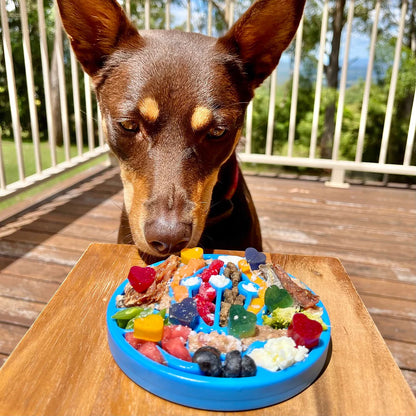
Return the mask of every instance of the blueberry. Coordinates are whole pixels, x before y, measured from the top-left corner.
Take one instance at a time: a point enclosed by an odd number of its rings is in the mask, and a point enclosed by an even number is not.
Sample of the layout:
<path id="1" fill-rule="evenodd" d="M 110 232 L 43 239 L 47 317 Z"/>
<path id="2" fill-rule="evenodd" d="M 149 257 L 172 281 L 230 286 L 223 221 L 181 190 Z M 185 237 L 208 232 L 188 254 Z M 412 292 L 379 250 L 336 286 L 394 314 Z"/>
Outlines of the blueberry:
<path id="1" fill-rule="evenodd" d="M 216 348 L 212 347 L 200 347 L 194 354 L 192 358 L 193 362 L 198 364 L 201 371 L 207 376 L 220 377 L 222 376 L 222 368 L 220 356 L 220 352 Z"/>
<path id="2" fill-rule="evenodd" d="M 201 347 L 194 353 L 193 358 L 193 362 L 198 362 L 194 360 L 197 360 L 199 355 L 200 354 L 207 351 L 214 353 L 219 359 L 221 355 L 221 353 L 217 348 L 210 346 L 204 346 L 202 347 Z"/>
<path id="3" fill-rule="evenodd" d="M 245 354 L 242 358 L 241 367 L 241 377 L 248 377 L 255 376 L 257 371 L 256 363 L 255 362 L 250 356 L 246 355 Z"/>
<path id="4" fill-rule="evenodd" d="M 240 375 L 242 368 L 242 360 L 240 351 L 234 350 L 232 351 L 227 353 L 226 355 L 223 369 L 224 373 L 224 377 L 240 377 Z"/>

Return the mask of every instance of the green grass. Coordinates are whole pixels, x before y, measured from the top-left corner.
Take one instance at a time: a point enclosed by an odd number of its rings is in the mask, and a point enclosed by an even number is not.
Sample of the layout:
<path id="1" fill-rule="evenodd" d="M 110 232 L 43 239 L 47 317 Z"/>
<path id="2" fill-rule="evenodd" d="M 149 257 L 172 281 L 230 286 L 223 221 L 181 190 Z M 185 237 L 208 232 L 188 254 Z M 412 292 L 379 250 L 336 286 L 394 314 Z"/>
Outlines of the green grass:
<path id="1" fill-rule="evenodd" d="M 15 145 L 13 141 L 3 140 L 2 145 L 3 155 L 3 159 L 5 166 L 6 183 L 9 184 L 19 180 L 17 157 Z M 22 147 L 25 175 L 26 177 L 36 173 L 35 153 L 33 144 L 28 142 L 23 142 Z M 45 169 L 52 166 L 51 160 L 51 156 L 48 142 L 40 142 L 40 153 L 42 169 Z M 56 155 L 57 163 L 65 162 L 65 151 L 63 146 L 56 148 Z M 72 158 L 77 155 L 77 148 L 73 144 L 70 148 L 70 154 Z M 89 150 L 85 146 L 84 151 Z"/>
<path id="2" fill-rule="evenodd" d="M 103 155 L 70 170 L 55 177 L 18 194 L 0 202 L 0 210 L 10 207 L 17 203 L 34 196 L 50 188 L 54 185 L 74 176 L 90 168 L 106 161 L 108 155 Z M 19 180 L 17 157 L 14 142 L 3 140 L 2 144 L 3 158 L 5 169 L 6 184 L 9 184 Z M 34 150 L 33 144 L 25 142 L 22 145 L 25 175 L 26 177 L 36 173 L 36 168 Z M 40 150 L 42 169 L 46 169 L 51 166 L 51 157 L 48 142 L 41 142 L 40 146 Z M 62 163 L 65 159 L 65 152 L 63 147 L 57 147 L 56 153 L 57 163 Z M 71 146 L 70 151 L 71 157 L 76 156 L 77 152 L 76 146 Z M 88 150 L 85 146 L 84 151 Z"/>

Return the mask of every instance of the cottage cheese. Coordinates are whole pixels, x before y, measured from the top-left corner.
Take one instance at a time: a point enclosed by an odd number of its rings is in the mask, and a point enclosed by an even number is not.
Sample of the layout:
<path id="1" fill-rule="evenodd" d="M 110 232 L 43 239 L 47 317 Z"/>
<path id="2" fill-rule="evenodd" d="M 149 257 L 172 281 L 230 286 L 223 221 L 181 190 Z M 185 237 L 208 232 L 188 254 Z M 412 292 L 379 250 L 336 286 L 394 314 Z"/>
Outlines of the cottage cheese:
<path id="1" fill-rule="evenodd" d="M 277 371 L 289 367 L 297 362 L 303 361 L 308 355 L 309 350 L 303 346 L 296 347 L 296 345 L 293 339 L 289 337 L 285 336 L 278 338 L 274 338 L 267 341 L 263 348 L 257 348 L 248 354 L 256 363 L 256 365 L 271 371 Z"/>

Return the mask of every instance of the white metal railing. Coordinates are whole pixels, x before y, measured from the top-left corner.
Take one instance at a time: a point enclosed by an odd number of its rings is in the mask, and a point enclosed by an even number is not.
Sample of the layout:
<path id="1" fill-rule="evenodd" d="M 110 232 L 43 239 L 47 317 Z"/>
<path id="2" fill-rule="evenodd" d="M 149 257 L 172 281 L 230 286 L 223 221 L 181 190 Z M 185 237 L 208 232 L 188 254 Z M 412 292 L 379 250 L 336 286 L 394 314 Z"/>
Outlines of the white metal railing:
<path id="1" fill-rule="evenodd" d="M 16 153 L 18 179 L 10 183 L 6 175 L 9 160 L 5 160 L 0 129 L 0 199 L 4 198 L 103 154 L 108 151 L 100 125 L 100 113 L 91 92 L 89 79 L 86 74 L 80 83 L 80 68 L 64 37 L 59 18 L 55 18 L 55 40 L 48 37 L 43 0 L 36 0 L 40 55 L 39 62 L 33 61 L 26 3 L 21 0 L 19 9 L 30 126 L 29 134 L 33 149 L 35 173 L 26 174 L 17 90 L 9 23 L 10 15 L 17 12 L 10 0 L 0 0 L 1 10 L 1 29 L 6 85 L 0 87 L 7 88 L 10 107 L 12 137 Z M 379 139 L 380 149 L 377 163 L 363 161 L 363 151 L 366 139 L 366 131 L 381 4 L 381 0 L 377 0 L 372 17 L 373 24 L 369 48 L 368 64 L 363 93 L 359 129 L 357 135 L 355 157 L 348 161 L 340 157 L 340 147 L 343 137 L 343 125 L 351 35 L 353 29 L 354 5 L 361 0 L 349 0 L 346 7 L 347 21 L 345 29 L 343 64 L 341 71 L 331 158 L 318 157 L 319 126 L 322 115 L 322 100 L 325 83 L 324 79 L 325 53 L 330 36 L 329 27 L 330 0 L 322 0 L 322 18 L 319 49 L 317 53 L 316 78 L 308 155 L 296 156 L 298 96 L 299 80 L 302 69 L 303 26 L 308 24 L 307 18 L 302 19 L 294 44 L 293 60 L 286 154 L 278 153 L 274 150 L 276 117 L 280 117 L 276 100 L 279 66 L 265 85 L 269 87 L 269 101 L 264 153 L 253 153 L 253 115 L 256 110 L 252 101 L 247 110 L 243 149 L 239 153 L 240 161 L 247 162 L 329 169 L 333 172 L 330 184 L 343 187 L 345 171 L 355 171 L 416 176 L 414 140 L 416 127 L 416 94 L 413 86 L 414 99 L 408 125 L 407 136 L 402 163 L 387 163 L 392 120 L 396 94 L 408 2 L 403 0 L 396 33 L 391 36 L 397 37 L 382 135 Z M 48 41 L 56 44 L 61 128 L 57 125 L 52 100 L 54 91 L 51 82 L 51 55 Z M 49 142 L 50 166 L 46 166 L 41 159 L 37 96 L 39 88 L 43 91 L 44 103 L 42 109 L 47 124 L 42 138 Z M 213 35 L 213 1 L 207 1 L 205 34 Z M 143 0 L 144 28 L 150 28 L 152 12 L 151 0 Z M 58 161 L 55 139 L 58 128 L 62 130 L 64 160 Z M 192 30 L 192 2 L 187 0 L 184 29 L 188 31 Z M 235 0 L 227 0 L 220 3 L 227 7 L 228 25 L 233 24 Z M 165 29 L 172 26 L 172 0 L 167 0 L 165 8 Z M 34 85 L 34 68 L 42 72 L 42 85 Z M 128 16 L 132 13 L 130 0 L 123 2 Z M 67 90 L 69 84 L 72 91 L 69 97 Z"/>
<path id="2" fill-rule="evenodd" d="M 302 42 L 302 22 L 296 36 L 295 62 L 292 83 L 292 97 L 288 139 L 288 150 L 287 155 L 271 154 L 273 126 L 275 121 L 274 117 L 275 79 L 275 72 L 270 85 L 270 107 L 269 112 L 265 154 L 255 154 L 251 153 L 252 115 L 253 108 L 249 108 L 246 124 L 246 142 L 245 151 L 239 154 L 241 160 L 247 162 L 329 169 L 333 172 L 329 185 L 342 187 L 348 186 L 344 181 L 345 171 L 355 171 L 404 175 L 416 175 L 416 166 L 411 161 L 414 150 L 414 144 L 416 120 L 416 85 L 412 86 L 414 97 L 407 136 L 404 156 L 402 164 L 390 164 L 386 162 L 389 140 L 400 62 L 408 1 L 404 0 L 402 4 L 389 91 L 382 137 L 381 136 L 379 158 L 378 162 L 362 162 L 363 147 L 368 110 L 368 104 L 376 45 L 376 40 L 380 11 L 380 0 L 377 0 L 374 11 L 373 26 L 370 45 L 367 72 L 364 90 L 356 152 L 354 160 L 339 160 L 339 151 L 342 129 L 345 95 L 347 84 L 348 58 L 350 50 L 350 43 L 354 14 L 354 0 L 350 0 L 347 4 L 347 19 L 343 63 L 340 82 L 335 129 L 332 150 L 332 159 L 317 158 L 316 155 L 323 75 L 325 47 L 327 42 L 328 30 L 328 14 L 329 0 L 324 0 L 323 7 L 319 57 L 317 67 L 315 98 L 309 152 L 309 157 L 293 157 L 292 152 L 296 126 L 294 121 L 296 116 L 297 84 L 300 69 L 299 60 L 299 55 Z"/>

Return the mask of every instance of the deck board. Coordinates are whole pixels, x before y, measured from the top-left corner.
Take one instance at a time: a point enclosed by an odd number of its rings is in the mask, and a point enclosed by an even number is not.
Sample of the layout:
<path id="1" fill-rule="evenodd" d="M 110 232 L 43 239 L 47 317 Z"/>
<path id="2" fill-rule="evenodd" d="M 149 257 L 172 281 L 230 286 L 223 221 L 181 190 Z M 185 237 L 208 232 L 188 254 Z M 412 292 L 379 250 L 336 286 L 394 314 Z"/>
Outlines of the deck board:
<path id="1" fill-rule="evenodd" d="M 416 394 L 416 240 L 416 191 L 409 189 L 353 185 L 348 190 L 329 188 L 319 181 L 276 178 L 257 175 L 245 175 L 254 199 L 262 227 L 265 251 L 293 254 L 339 257 L 414 393 Z M 37 205 L 35 209 L 26 209 L 22 214 L 0 224 L 0 364 L 4 361 L 33 322 L 90 242 L 116 242 L 122 202 L 121 184 L 117 169 L 106 169 Z"/>

